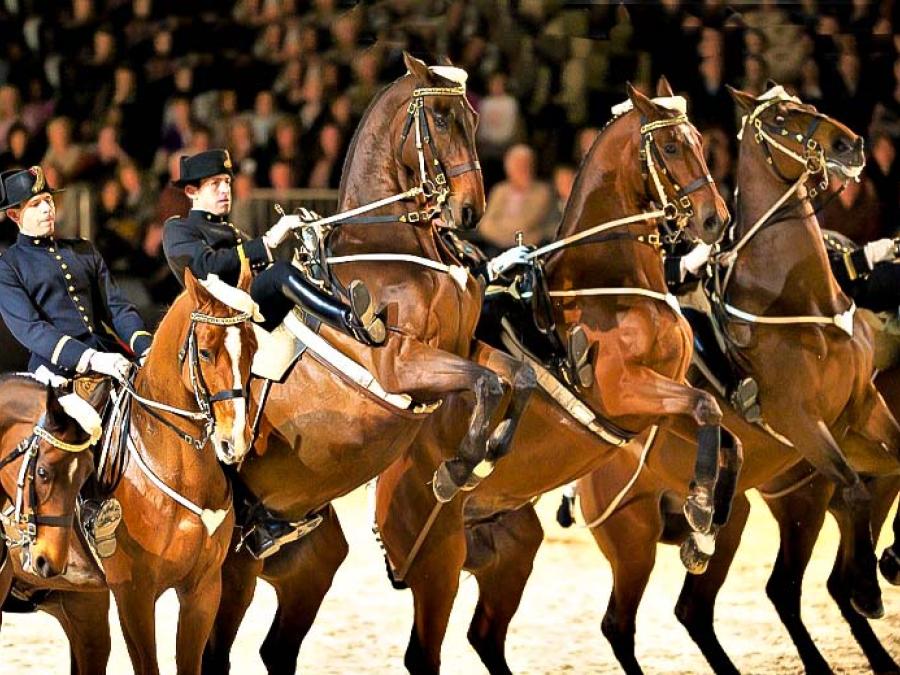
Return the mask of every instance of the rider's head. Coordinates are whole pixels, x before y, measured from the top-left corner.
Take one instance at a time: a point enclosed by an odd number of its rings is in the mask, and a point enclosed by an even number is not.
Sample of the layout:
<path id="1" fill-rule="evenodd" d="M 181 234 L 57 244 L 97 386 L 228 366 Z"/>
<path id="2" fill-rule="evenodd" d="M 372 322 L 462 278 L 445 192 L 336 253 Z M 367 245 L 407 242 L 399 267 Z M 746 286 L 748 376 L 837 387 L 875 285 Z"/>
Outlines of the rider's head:
<path id="1" fill-rule="evenodd" d="M 54 231 L 56 212 L 53 194 L 60 191 L 52 189 L 47 183 L 43 170 L 38 165 L 28 169 L 5 171 L 0 176 L 3 194 L 2 207 L 6 209 L 9 216 L 18 226 L 22 233 L 31 236 L 42 237 L 52 235 Z"/>
<path id="2" fill-rule="evenodd" d="M 227 150 L 216 149 L 181 158 L 179 179 L 172 183 L 177 186 L 183 187 L 187 196 L 191 199 L 193 209 L 204 211 L 219 216 L 224 216 L 230 212 L 232 204 L 232 192 L 231 187 L 233 175 L 231 160 Z"/>

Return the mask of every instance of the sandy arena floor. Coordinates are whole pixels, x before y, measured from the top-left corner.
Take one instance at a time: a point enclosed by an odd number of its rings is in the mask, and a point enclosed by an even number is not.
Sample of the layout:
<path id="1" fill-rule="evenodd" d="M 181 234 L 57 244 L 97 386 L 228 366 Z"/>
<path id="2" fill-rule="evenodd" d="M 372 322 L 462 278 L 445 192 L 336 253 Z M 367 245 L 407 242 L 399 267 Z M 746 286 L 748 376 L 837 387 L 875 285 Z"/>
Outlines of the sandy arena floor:
<path id="1" fill-rule="evenodd" d="M 611 584 L 609 569 L 586 530 L 561 530 L 551 518 L 557 503 L 555 494 L 538 504 L 547 534 L 521 607 L 510 629 L 508 652 L 511 666 L 516 673 L 610 673 L 621 672 L 599 628 Z M 299 654 L 304 673 L 400 673 L 411 620 L 411 594 L 390 589 L 378 549 L 369 531 L 363 490 L 358 490 L 336 504 L 351 550 Z M 719 596 L 716 626 L 725 649 L 744 673 L 802 673 L 792 645 L 763 591 L 776 550 L 776 528 L 765 507 L 755 497 L 753 512 L 731 576 Z M 708 673 L 706 663 L 672 613 L 684 575 L 674 547 L 660 547 L 657 565 L 638 618 L 637 653 L 647 673 Z M 865 673 L 867 665 L 824 587 L 836 547 L 837 529 L 829 518 L 807 574 L 804 589 L 804 616 L 814 639 L 837 673 Z M 0 646 L 0 672 L 30 672 L 62 675 L 69 672 L 68 648 L 63 632 L 48 614 L 5 615 Z M 477 584 L 469 577 L 462 583 L 443 650 L 444 672 L 463 674 L 485 672 L 466 640 L 465 633 L 476 600 Z M 242 675 L 265 672 L 257 652 L 274 611 L 274 592 L 261 582 L 232 654 L 233 672 Z M 158 603 L 157 626 L 162 673 L 174 673 L 174 624 L 178 609 L 174 593 L 168 592 Z M 882 584 L 887 618 L 875 623 L 875 630 L 896 660 L 900 660 L 900 589 Z M 116 674 L 132 672 L 113 609 L 113 650 L 108 673 Z M 889 542 L 883 536 L 879 549 Z"/>

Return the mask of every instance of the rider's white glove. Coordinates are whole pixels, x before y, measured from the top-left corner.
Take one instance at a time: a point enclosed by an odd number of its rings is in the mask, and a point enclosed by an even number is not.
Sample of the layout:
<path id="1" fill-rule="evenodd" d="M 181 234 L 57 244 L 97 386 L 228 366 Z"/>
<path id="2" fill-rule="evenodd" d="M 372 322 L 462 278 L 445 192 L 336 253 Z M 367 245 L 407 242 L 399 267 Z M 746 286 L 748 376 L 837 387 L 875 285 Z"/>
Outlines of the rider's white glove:
<path id="1" fill-rule="evenodd" d="M 88 364 L 89 370 L 118 379 L 126 378 L 130 372 L 132 365 L 130 361 L 120 354 L 107 352 L 102 352 L 96 351 L 90 357 Z"/>
<path id="2" fill-rule="evenodd" d="M 528 246 L 520 245 L 512 248 L 504 252 L 488 261 L 486 268 L 489 281 L 493 281 L 507 270 L 515 266 L 529 263 L 527 256 L 529 252 Z"/>
<path id="3" fill-rule="evenodd" d="M 282 243 L 289 234 L 291 230 L 301 226 L 302 222 L 300 216 L 294 215 L 283 215 L 263 236 L 264 242 L 268 248 L 273 249 Z"/>
<path id="4" fill-rule="evenodd" d="M 888 238 L 869 242 L 864 247 L 864 253 L 870 268 L 874 268 L 877 263 L 894 260 L 897 256 L 897 251 L 896 242 L 892 239 Z"/>
<path id="5" fill-rule="evenodd" d="M 322 216 L 313 210 L 304 207 L 300 207 L 299 212 L 299 217 L 304 223 L 308 223 L 315 222 L 322 219 Z"/>
<path id="6" fill-rule="evenodd" d="M 710 257 L 712 245 L 701 242 L 699 242 L 693 249 L 681 258 L 680 265 L 683 279 L 686 272 L 695 275 L 706 265 Z"/>

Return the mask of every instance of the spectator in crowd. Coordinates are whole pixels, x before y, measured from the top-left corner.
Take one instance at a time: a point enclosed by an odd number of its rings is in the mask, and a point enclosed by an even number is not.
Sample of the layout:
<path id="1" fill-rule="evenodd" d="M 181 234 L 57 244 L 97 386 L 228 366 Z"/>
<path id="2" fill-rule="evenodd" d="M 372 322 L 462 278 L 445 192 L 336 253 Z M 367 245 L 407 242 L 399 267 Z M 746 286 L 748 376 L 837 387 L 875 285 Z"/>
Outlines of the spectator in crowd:
<path id="1" fill-rule="evenodd" d="M 515 142 L 520 134 L 522 123 L 518 101 L 506 91 L 506 76 L 502 73 L 494 73 L 488 82 L 488 95 L 481 99 L 479 106 L 479 124 L 477 133 L 478 151 L 482 164 L 486 189 L 502 178 L 502 158 L 507 149 Z"/>
<path id="2" fill-rule="evenodd" d="M 490 192 L 485 213 L 479 225 L 478 234 L 492 249 L 505 249 L 515 244 L 515 234 L 519 231 L 523 232 L 525 245 L 539 245 L 550 240 L 555 232 L 555 215 L 553 194 L 547 184 L 537 180 L 535 176 L 535 153 L 528 145 L 516 144 L 508 150 L 504 159 L 505 180 L 497 184 Z"/>
<path id="3" fill-rule="evenodd" d="M 65 117 L 56 117 L 47 126 L 47 135 L 48 147 L 41 163 L 45 170 L 53 173 L 58 180 L 55 184 L 62 186 L 80 177 L 80 173 L 83 167 L 84 155 L 80 147 L 72 141 L 72 128 L 71 121 Z"/>
<path id="4" fill-rule="evenodd" d="M 323 126 L 319 134 L 317 153 L 316 158 L 309 171 L 306 181 L 309 188 L 334 189 L 339 187 L 344 156 L 344 144 L 340 129 L 334 123 L 329 123 Z"/>
<path id="5" fill-rule="evenodd" d="M 269 141 L 271 132 L 278 118 L 275 105 L 274 97 L 271 91 L 263 90 L 258 93 L 255 98 L 254 111 L 251 119 L 254 131 L 254 137 L 260 145 L 265 145 Z"/>
<path id="6" fill-rule="evenodd" d="M 0 154 L 0 171 L 31 166 L 39 162 L 40 155 L 36 150 L 34 141 L 27 127 L 23 124 L 18 122 L 10 126 L 6 138 L 6 151 Z"/>
<path id="7" fill-rule="evenodd" d="M 896 160 L 896 145 L 893 139 L 885 133 L 878 133 L 872 136 L 870 158 L 866 165 L 865 174 L 872 182 L 879 201 L 884 221 L 889 228 L 900 228 L 900 179 L 900 167 Z"/>
<path id="8" fill-rule="evenodd" d="M 838 231 L 860 245 L 889 236 L 896 225 L 891 223 L 890 230 L 886 229 L 887 224 L 882 220 L 879 199 L 872 181 L 864 176 L 860 182 L 852 180 L 847 181 L 837 198 L 831 199 L 818 215 L 821 228 Z"/>
<path id="9" fill-rule="evenodd" d="M 13 124 L 21 121 L 21 110 L 20 95 L 18 89 L 14 86 L 8 84 L 0 87 L 0 142 L 4 143 L 0 150 L 8 150 L 7 140 L 9 131 Z"/>

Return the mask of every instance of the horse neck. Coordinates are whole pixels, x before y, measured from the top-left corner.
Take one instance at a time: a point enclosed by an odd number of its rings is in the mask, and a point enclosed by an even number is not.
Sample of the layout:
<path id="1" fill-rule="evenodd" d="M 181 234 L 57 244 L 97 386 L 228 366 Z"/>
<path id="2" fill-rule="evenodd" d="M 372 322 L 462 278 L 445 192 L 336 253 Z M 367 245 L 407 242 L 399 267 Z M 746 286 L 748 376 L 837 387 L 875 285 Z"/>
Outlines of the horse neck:
<path id="1" fill-rule="evenodd" d="M 405 192 L 417 184 L 416 174 L 411 175 L 398 161 L 399 152 L 395 146 L 399 141 L 404 117 L 400 111 L 405 111 L 411 99 L 411 86 L 404 77 L 380 95 L 365 114 L 351 143 L 343 170 L 338 200 L 338 211 L 345 211 Z M 369 252 L 381 251 L 419 255 L 439 260 L 432 228 L 395 223 L 339 226 L 332 245 L 336 253 L 348 248 Z M 419 208 L 412 200 L 397 202 L 364 215 L 400 215 Z M 415 136 L 412 129 L 405 144 L 413 144 Z"/>
<path id="2" fill-rule="evenodd" d="M 841 292 L 831 272 L 827 254 L 815 214 L 808 200 L 805 185 L 785 203 L 789 215 L 767 222 L 748 242 L 741 251 L 728 292 L 731 299 L 743 298 L 769 308 L 777 305 L 782 312 L 836 313 L 845 310 L 848 302 Z M 752 137 L 746 136 L 741 145 L 738 166 L 738 201 L 734 240 L 738 240 L 793 186 L 779 178 L 767 162 L 761 148 Z"/>
<path id="3" fill-rule="evenodd" d="M 623 143 L 620 134 L 612 134 L 612 127 L 602 132 L 583 163 L 565 210 L 557 236 L 557 241 L 603 223 L 652 210 L 641 173 L 633 167 L 638 160 L 637 129 L 636 124 L 622 119 L 619 130 L 628 132 Z M 665 291 L 665 276 L 660 256 L 651 247 L 623 238 L 598 244 L 577 245 L 563 250 L 547 263 L 547 277 L 552 288 L 578 288 L 591 286 L 630 286 Z M 606 234 L 628 233 L 632 235 L 656 233 L 656 220 L 637 223 L 609 230 Z"/>
<path id="4" fill-rule="evenodd" d="M 2 441 L 2 450 L 0 450 L 0 460 L 5 459 L 16 447 L 20 442 L 30 434 L 31 424 L 37 421 L 44 408 L 44 386 L 34 381 L 24 380 L 20 383 L 16 382 L 6 382 L 0 388 L 0 437 Z M 10 476 L 17 472 L 21 463 L 13 462 L 2 470 Z M 8 491 L 0 484 L 0 493 L 11 499 L 15 494 L 15 487 Z M 13 477 L 8 482 L 13 487 L 16 479 Z M 17 467 L 15 472 L 11 467 Z"/>

